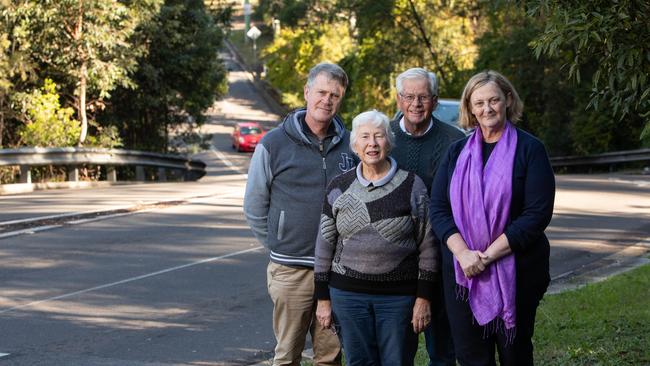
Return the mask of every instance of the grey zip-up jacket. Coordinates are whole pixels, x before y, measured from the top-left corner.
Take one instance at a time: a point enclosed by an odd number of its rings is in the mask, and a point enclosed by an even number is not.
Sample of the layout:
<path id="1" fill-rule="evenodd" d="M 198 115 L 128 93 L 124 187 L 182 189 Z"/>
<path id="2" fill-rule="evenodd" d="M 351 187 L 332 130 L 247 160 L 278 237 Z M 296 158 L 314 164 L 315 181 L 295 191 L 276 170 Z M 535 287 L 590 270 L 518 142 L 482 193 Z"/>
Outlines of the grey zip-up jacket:
<path id="1" fill-rule="evenodd" d="M 244 203 L 244 214 L 254 234 L 261 244 L 270 250 L 271 261 L 281 264 L 313 268 L 315 243 L 320 221 L 320 213 L 327 185 L 334 177 L 355 167 L 356 160 L 349 147 L 349 133 L 338 116 L 333 121 L 336 133 L 327 147 L 311 142 L 300 127 L 306 113 L 305 109 L 299 109 L 288 114 L 280 125 L 266 134 L 256 148 L 250 163 Z"/>

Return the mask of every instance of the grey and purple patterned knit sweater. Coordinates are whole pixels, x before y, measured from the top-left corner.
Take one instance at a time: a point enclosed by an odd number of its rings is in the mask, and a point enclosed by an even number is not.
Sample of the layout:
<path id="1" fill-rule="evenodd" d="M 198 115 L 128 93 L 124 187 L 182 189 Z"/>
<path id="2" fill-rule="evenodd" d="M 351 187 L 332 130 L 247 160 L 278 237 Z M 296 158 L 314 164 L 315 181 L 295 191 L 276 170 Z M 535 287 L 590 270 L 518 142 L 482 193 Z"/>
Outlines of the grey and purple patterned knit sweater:
<path id="1" fill-rule="evenodd" d="M 390 295 L 413 295 L 431 300 L 433 283 L 438 280 L 438 249 L 428 221 L 428 192 L 422 180 L 414 174 L 397 168 L 395 161 L 391 159 L 392 168 L 388 176 L 377 182 L 366 181 L 361 175 L 360 166 L 335 178 L 328 187 L 322 211 L 319 233 L 316 244 L 315 273 L 315 295 L 317 299 L 329 299 L 329 286 L 342 290 L 355 292 Z"/>

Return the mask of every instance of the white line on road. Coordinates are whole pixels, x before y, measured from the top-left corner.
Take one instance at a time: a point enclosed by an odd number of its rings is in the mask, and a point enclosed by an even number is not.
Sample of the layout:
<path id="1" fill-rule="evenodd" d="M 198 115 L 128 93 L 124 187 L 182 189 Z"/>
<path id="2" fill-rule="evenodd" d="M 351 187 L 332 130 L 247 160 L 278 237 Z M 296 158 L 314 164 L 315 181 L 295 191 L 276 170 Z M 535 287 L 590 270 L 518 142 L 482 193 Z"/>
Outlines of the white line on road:
<path id="1" fill-rule="evenodd" d="M 240 168 L 237 167 L 228 159 L 226 157 L 222 152 L 218 150 L 213 146 L 212 145 L 210 150 L 211 150 L 222 162 L 223 163 L 232 170 L 235 171 L 240 174 L 243 178 L 243 179 L 247 180 L 248 176 L 247 174 L 241 172 Z"/>
<path id="2" fill-rule="evenodd" d="M 33 234 L 37 232 L 42 231 L 58 228 L 62 226 L 63 225 L 46 225 L 48 226 L 43 226 L 30 228 L 21 230 L 4 233 L 0 234 L 0 239 L 6 238 L 19 235 L 28 234 Z"/>
<path id="3" fill-rule="evenodd" d="M 140 280 L 178 270 L 201 264 L 203 264 L 228 258 L 254 251 L 263 249 L 262 245 L 256 247 L 247 249 L 224 255 L 210 258 L 177 266 L 146 274 L 94 287 L 65 294 L 36 301 L 2 310 L 0 310 L 0 314 L 4 314 L 13 311 L 22 309 L 47 302 L 71 297 L 82 294 L 107 288 Z"/>
<path id="4" fill-rule="evenodd" d="M 0 222 L 0 226 L 5 226 L 17 224 L 23 224 L 38 221 L 44 220 L 57 219 L 74 216 L 83 215 L 96 214 L 101 213 L 107 211 L 106 209 L 100 209 L 98 210 L 82 211 L 60 214 L 49 215 L 23 219 L 12 220 L 8 221 Z M 117 206 L 109 209 L 111 211 L 116 210 L 127 209 L 133 206 Z"/>

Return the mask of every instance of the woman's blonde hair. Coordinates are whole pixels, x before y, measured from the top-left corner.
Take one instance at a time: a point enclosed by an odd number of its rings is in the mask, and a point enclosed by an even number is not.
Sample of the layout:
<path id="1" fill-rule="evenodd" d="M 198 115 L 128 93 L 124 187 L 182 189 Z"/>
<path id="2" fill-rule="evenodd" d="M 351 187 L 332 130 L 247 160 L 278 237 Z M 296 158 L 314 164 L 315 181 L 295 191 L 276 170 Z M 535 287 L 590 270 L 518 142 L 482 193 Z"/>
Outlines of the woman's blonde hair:
<path id="1" fill-rule="evenodd" d="M 491 70 L 486 70 L 475 75 L 468 81 L 462 93 L 460 104 L 460 111 L 458 123 L 461 128 L 468 129 L 475 128 L 478 124 L 476 117 L 471 112 L 471 107 L 470 98 L 474 91 L 490 82 L 494 82 L 501 90 L 507 98 L 510 98 L 511 102 L 510 106 L 506 110 L 506 118 L 514 123 L 520 120 L 523 110 L 523 104 L 517 92 L 508 79 L 498 72 Z"/>

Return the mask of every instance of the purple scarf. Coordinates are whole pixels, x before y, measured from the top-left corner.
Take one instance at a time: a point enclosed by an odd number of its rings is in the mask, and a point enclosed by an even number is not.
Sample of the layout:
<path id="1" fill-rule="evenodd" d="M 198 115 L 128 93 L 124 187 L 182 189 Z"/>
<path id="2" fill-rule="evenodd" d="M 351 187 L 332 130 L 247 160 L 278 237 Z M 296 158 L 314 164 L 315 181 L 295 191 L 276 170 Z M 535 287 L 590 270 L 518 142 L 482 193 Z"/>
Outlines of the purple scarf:
<path id="1" fill-rule="evenodd" d="M 496 145 L 484 168 L 482 157 L 482 131 L 477 127 L 459 155 L 451 181 L 450 194 L 451 205 L 454 221 L 461 235 L 471 250 L 485 251 L 489 245 L 503 233 L 509 218 L 512 195 L 512 182 L 514 159 L 517 142 L 517 133 L 515 127 L 507 120 L 503 134 Z M 515 304 L 515 256 L 511 254 L 492 263 L 479 275 L 469 279 L 464 274 L 458 262 L 454 260 L 456 282 L 462 290 L 466 289 L 471 310 L 479 325 L 483 326 L 498 318 L 502 320 L 506 330 L 514 331 L 516 313 Z"/>

